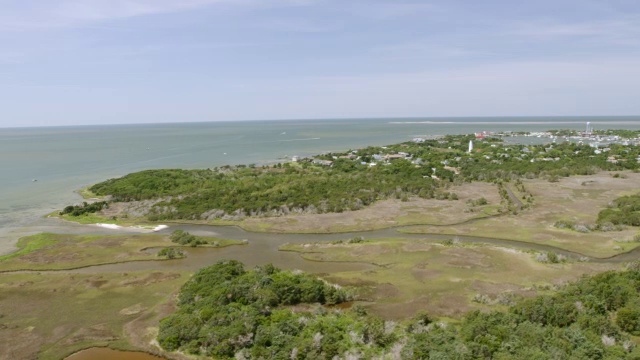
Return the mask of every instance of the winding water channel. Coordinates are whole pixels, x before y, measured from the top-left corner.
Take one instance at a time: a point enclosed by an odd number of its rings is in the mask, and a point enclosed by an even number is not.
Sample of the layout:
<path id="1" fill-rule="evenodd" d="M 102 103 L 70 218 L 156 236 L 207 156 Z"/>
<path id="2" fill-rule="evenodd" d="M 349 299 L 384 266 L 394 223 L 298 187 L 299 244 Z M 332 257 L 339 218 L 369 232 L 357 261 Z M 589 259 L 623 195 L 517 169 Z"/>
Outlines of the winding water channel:
<path id="1" fill-rule="evenodd" d="M 250 267 L 271 263 L 279 267 L 290 269 L 298 269 L 312 273 L 330 273 L 356 270 L 367 270 L 377 266 L 372 264 L 355 262 L 322 262 L 306 260 L 297 252 L 278 251 L 280 246 L 287 243 L 308 243 L 347 239 L 360 235 L 366 239 L 396 238 L 407 239 L 417 239 L 435 242 L 451 239 L 454 235 L 404 233 L 398 230 L 410 230 L 411 226 L 400 227 L 360 232 L 321 234 L 289 234 L 249 232 L 234 226 L 188 225 L 173 225 L 158 233 L 168 234 L 179 229 L 187 231 L 195 235 L 216 237 L 229 239 L 248 240 L 246 245 L 221 248 L 186 248 L 187 258 L 164 261 L 136 261 L 125 263 L 90 266 L 85 268 L 63 271 L 75 273 L 129 272 L 151 270 L 174 271 L 195 271 L 223 259 L 233 259 L 241 261 Z M 525 250 L 550 251 L 573 258 L 587 258 L 593 262 L 611 262 L 620 263 L 640 259 L 640 247 L 628 252 L 605 259 L 590 258 L 580 254 L 552 246 L 519 241 L 458 235 L 454 237 L 464 242 L 479 243 Z M 91 348 L 72 355 L 66 360 L 88 360 L 116 358 L 130 360 L 152 360 L 161 358 L 142 353 L 132 352 L 121 352 L 100 348 Z M 88 225 L 70 224 L 57 222 L 47 227 L 46 231 L 65 233 L 78 233 L 113 234 L 114 231 Z M 139 233 L 128 229 L 120 229 L 116 233 Z"/>
<path id="2" fill-rule="evenodd" d="M 223 259 L 234 259 L 242 262 L 250 267 L 271 263 L 278 267 L 301 270 L 312 273 L 329 273 L 369 269 L 376 266 L 368 263 L 350 262 L 322 262 L 306 260 L 297 252 L 278 251 L 280 246 L 287 243 L 309 243 L 348 239 L 358 235 L 368 239 L 394 238 L 409 239 L 419 239 L 428 241 L 439 242 L 455 237 L 464 242 L 479 243 L 525 250 L 550 251 L 576 259 L 586 258 L 593 262 L 621 263 L 640 259 L 640 248 L 605 259 L 589 257 L 553 246 L 520 241 L 460 235 L 424 234 L 413 234 L 398 231 L 411 229 L 411 226 L 347 233 L 311 234 L 292 234 L 249 232 L 234 226 L 192 225 L 172 225 L 158 233 L 168 234 L 178 229 L 184 230 L 196 235 L 242 240 L 249 240 L 247 245 L 226 247 L 217 249 L 211 248 L 185 248 L 188 257 L 166 261 L 136 261 L 123 263 L 91 266 L 67 271 L 77 273 L 93 273 L 154 270 L 173 271 L 195 271 Z M 114 234 L 113 230 L 107 230 L 87 225 L 65 224 L 61 226 L 57 226 L 53 232 Z M 127 233 L 129 230 L 118 230 L 117 233 Z"/>

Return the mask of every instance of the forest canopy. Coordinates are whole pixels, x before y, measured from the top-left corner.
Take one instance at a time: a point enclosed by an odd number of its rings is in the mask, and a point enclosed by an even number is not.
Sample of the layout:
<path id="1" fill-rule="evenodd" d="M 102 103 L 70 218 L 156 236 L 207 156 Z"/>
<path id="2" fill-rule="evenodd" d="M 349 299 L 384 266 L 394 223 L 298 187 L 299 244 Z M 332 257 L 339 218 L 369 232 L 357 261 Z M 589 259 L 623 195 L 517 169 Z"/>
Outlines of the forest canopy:
<path id="1" fill-rule="evenodd" d="M 381 200 L 392 198 L 407 200 L 412 197 L 447 199 L 455 200 L 457 195 L 446 191 L 452 182 L 486 181 L 495 182 L 521 178 L 545 178 L 555 182 L 559 177 L 593 174 L 602 170 L 639 170 L 640 150 L 639 146 L 612 144 L 603 151 L 585 144 L 569 142 L 541 145 L 505 144 L 500 137 L 491 137 L 476 141 L 472 152 L 468 152 L 468 143 L 476 138 L 471 135 L 449 135 L 437 140 L 401 143 L 384 147 L 369 147 L 337 153 L 329 153 L 293 162 L 261 166 L 226 166 L 212 169 L 194 170 L 169 169 L 141 171 L 93 185 L 89 190 L 99 196 L 110 196 L 113 202 L 151 201 L 145 214 L 151 221 L 176 219 L 195 220 L 238 220 L 245 216 L 278 216 L 293 213 L 321 213 L 357 210 Z"/>
<path id="2" fill-rule="evenodd" d="M 246 271 L 240 262 L 225 261 L 200 271 L 184 285 L 179 296 L 177 312 L 162 321 L 158 338 L 160 345 L 171 352 L 176 350 L 219 358 L 321 359 L 342 358 L 363 359 L 377 357 L 415 359 L 640 359 L 640 355 L 629 335 L 640 335 L 640 266 L 621 272 L 608 272 L 579 280 L 553 295 L 544 295 L 522 300 L 504 311 L 470 312 L 457 325 L 438 322 L 423 313 L 405 322 L 385 321 L 357 305 L 346 312 L 317 305 L 307 309 L 289 307 L 301 303 L 331 304 L 345 301 L 345 292 L 308 275 L 283 271 L 269 265 Z"/>
<path id="3" fill-rule="evenodd" d="M 603 223 L 607 222 L 618 225 L 640 226 L 640 194 L 621 197 L 613 201 L 612 205 L 608 208 L 601 211 L 598 216 L 598 222 Z"/>

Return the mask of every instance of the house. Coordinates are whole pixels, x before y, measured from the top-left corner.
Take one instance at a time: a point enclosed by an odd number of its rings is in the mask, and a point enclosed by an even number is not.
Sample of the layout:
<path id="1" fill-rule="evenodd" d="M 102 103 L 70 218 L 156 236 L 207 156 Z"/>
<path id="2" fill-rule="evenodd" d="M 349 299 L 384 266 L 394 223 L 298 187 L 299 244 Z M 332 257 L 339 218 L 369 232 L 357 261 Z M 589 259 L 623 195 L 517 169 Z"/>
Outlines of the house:
<path id="1" fill-rule="evenodd" d="M 318 159 L 314 159 L 313 162 L 314 164 L 318 165 L 327 166 L 331 166 L 333 165 L 333 161 L 327 160 Z"/>
<path id="2" fill-rule="evenodd" d="M 444 169 L 452 172 L 456 174 L 457 175 L 461 174 L 460 173 L 460 169 L 455 167 L 445 166 L 444 165 Z"/>
<path id="3" fill-rule="evenodd" d="M 383 157 L 385 158 L 383 159 L 388 160 L 405 159 L 405 155 L 399 154 L 388 154 Z"/>
<path id="4" fill-rule="evenodd" d="M 352 153 L 347 155 L 341 156 L 338 158 L 344 159 L 348 159 L 353 160 L 357 158 L 358 157 L 354 154 Z"/>

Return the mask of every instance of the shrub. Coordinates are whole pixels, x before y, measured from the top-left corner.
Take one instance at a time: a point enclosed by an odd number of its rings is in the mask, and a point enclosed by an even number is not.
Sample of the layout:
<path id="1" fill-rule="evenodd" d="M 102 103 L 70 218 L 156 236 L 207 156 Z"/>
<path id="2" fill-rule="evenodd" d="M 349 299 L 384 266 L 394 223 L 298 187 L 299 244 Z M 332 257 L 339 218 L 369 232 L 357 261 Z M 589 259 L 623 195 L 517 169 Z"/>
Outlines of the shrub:
<path id="1" fill-rule="evenodd" d="M 618 311 L 616 317 L 616 324 L 624 331 L 631 333 L 635 335 L 640 335 L 640 310 L 636 309 L 628 308 L 623 308 Z"/>
<path id="2" fill-rule="evenodd" d="M 566 261 L 566 257 L 563 255 L 556 254 L 555 252 L 549 251 L 548 252 L 542 253 L 538 253 L 536 256 L 536 260 L 543 263 L 549 263 L 554 264 L 561 263 Z"/>
<path id="3" fill-rule="evenodd" d="M 170 259 L 181 258 L 185 256 L 185 253 L 181 250 L 177 249 L 173 247 L 167 247 L 169 248 L 164 248 L 158 252 L 157 256 L 160 257 L 164 257 L 168 259 Z"/>
<path id="4" fill-rule="evenodd" d="M 195 247 L 199 245 L 208 244 L 208 242 L 200 237 L 195 236 L 185 231 L 181 230 L 176 230 L 170 235 L 170 240 L 175 243 L 182 245 L 188 245 L 192 247 Z"/>
<path id="5" fill-rule="evenodd" d="M 347 243 L 352 244 L 360 243 L 365 242 L 365 240 L 363 236 L 357 236 L 348 240 Z"/>
<path id="6" fill-rule="evenodd" d="M 559 220 L 554 223 L 554 227 L 561 229 L 571 229 L 574 227 L 575 223 L 571 221 L 563 220 Z"/>
<path id="7" fill-rule="evenodd" d="M 572 227 L 572 229 L 575 231 L 583 233 L 589 233 L 590 231 L 590 229 L 585 225 L 581 224 L 577 224 Z"/>
<path id="8" fill-rule="evenodd" d="M 67 206 L 58 214 L 63 215 L 79 216 L 88 213 L 95 213 L 109 207 L 108 202 L 104 201 L 99 202 L 89 203 L 85 202 L 81 205 L 73 205 Z"/>

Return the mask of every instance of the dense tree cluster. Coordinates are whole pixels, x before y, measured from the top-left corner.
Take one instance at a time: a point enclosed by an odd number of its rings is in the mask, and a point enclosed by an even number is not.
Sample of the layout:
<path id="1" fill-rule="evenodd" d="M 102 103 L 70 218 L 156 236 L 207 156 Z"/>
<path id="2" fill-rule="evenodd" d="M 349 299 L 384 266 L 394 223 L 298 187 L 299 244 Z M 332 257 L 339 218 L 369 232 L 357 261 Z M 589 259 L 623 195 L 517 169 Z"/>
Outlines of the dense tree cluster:
<path id="1" fill-rule="evenodd" d="M 131 174 L 119 179 L 113 179 L 93 186 L 90 190 L 98 194 L 111 194 L 115 201 L 128 201 L 172 197 L 155 205 L 148 216 L 153 220 L 172 219 L 198 219 L 215 218 L 239 212 L 246 215 L 283 214 L 295 211 L 336 212 L 359 209 L 377 200 L 392 197 L 400 198 L 404 195 L 418 196 L 428 198 L 434 196 L 434 181 L 424 174 L 431 173 L 431 169 L 415 168 L 410 162 L 402 160 L 385 167 L 370 167 L 363 165 L 343 166 L 338 161 L 333 168 L 306 164 L 299 166 L 286 165 L 279 167 L 240 167 L 232 169 L 202 170 L 151 170 Z"/>
<path id="2" fill-rule="evenodd" d="M 170 236 L 170 240 L 175 243 L 182 245 L 188 245 L 192 247 L 196 247 L 200 245 L 208 244 L 208 241 L 201 237 L 193 235 L 188 232 L 181 230 L 175 230 Z"/>
<path id="3" fill-rule="evenodd" d="M 602 130 L 594 130 L 592 133 L 596 135 L 614 136 L 618 136 L 621 138 L 632 139 L 636 139 L 640 138 L 640 130 L 636 130 L 614 129 L 604 129 Z"/>
<path id="4" fill-rule="evenodd" d="M 587 145 L 566 142 L 552 146 L 538 145 L 517 145 L 496 147 L 490 150 L 480 145 L 481 152 L 460 162 L 461 174 L 466 180 L 490 180 L 498 178 L 525 177 L 531 178 L 542 177 L 553 179 L 575 175 L 590 175 L 602 170 L 639 169 L 636 159 L 638 155 L 638 147 L 611 145 L 611 151 L 596 153 L 594 148 Z M 609 161 L 609 157 L 617 157 L 615 162 Z"/>
<path id="5" fill-rule="evenodd" d="M 514 178 L 544 178 L 554 181 L 566 176 L 593 174 L 601 170 L 639 170 L 640 147 L 631 145 L 612 144 L 601 150 L 582 144 L 570 142 L 542 145 L 504 144 L 499 136 L 478 141 L 471 135 L 451 135 L 440 139 L 409 142 L 382 147 L 369 147 L 348 152 L 323 154 L 315 158 L 326 162 L 317 164 L 311 159 L 303 159 L 296 163 L 277 164 L 272 166 L 227 166 L 210 170 L 151 170 L 134 173 L 94 185 L 89 190 L 98 195 L 111 195 L 113 201 L 158 200 L 146 213 L 150 220 L 187 219 L 193 220 L 236 219 L 245 216 L 275 216 L 299 212 L 322 213 L 356 210 L 382 199 L 394 198 L 408 200 L 411 196 L 456 200 L 458 195 L 445 191 L 451 182 L 478 181 L 509 181 Z M 474 151 L 468 152 L 468 142 L 475 140 Z"/>
<path id="6" fill-rule="evenodd" d="M 357 306 L 347 311 L 335 311 L 318 308 L 313 312 L 295 311 L 281 306 L 303 302 L 339 302 L 344 295 L 331 287 L 306 275 L 296 275 L 267 266 L 247 271 L 236 261 L 220 263 L 200 271 L 182 289 L 179 299 L 179 311 L 161 322 L 159 342 L 168 351 L 178 350 L 220 358 L 320 359 L 388 357 L 414 359 L 639 359 L 640 354 L 628 335 L 640 335 L 640 272 L 637 268 L 622 272 L 609 272 L 582 279 L 555 294 L 522 300 L 505 311 L 469 312 L 458 325 L 437 323 L 424 313 L 403 323 L 382 320 Z"/>
<path id="7" fill-rule="evenodd" d="M 65 207 L 59 214 L 62 215 L 80 216 L 89 213 L 95 213 L 109 207 L 109 203 L 105 201 L 96 202 L 92 203 L 83 202 L 81 205 L 70 205 Z"/>
<path id="8" fill-rule="evenodd" d="M 598 223 L 610 223 L 618 225 L 640 226 L 640 194 L 635 194 L 637 195 L 624 196 L 614 200 L 612 206 L 601 211 L 598 216 Z"/>
<path id="9" fill-rule="evenodd" d="M 158 257 L 162 257 L 168 259 L 184 258 L 185 254 L 182 250 L 172 247 L 167 247 L 169 248 L 164 248 L 159 251 L 157 255 Z"/>
<path id="10" fill-rule="evenodd" d="M 334 326 L 330 320 L 318 321 L 310 314 L 295 314 L 286 309 L 279 309 L 280 306 L 308 303 L 333 304 L 343 302 L 346 298 L 345 292 L 309 275 L 282 271 L 270 265 L 264 266 L 248 271 L 238 261 L 224 261 L 198 271 L 182 288 L 178 300 L 179 309 L 176 313 L 163 320 L 160 325 L 159 342 L 167 351 L 180 349 L 190 353 L 201 354 L 217 357 L 230 357 L 242 350 L 251 350 L 256 357 L 274 358 L 270 355 L 274 351 L 280 352 L 292 350 L 299 339 L 309 340 L 307 346 L 312 347 L 314 333 L 322 332 Z M 338 340 L 327 337 L 322 341 L 328 349 L 338 345 Z M 308 322 L 302 321 L 305 316 Z"/>

